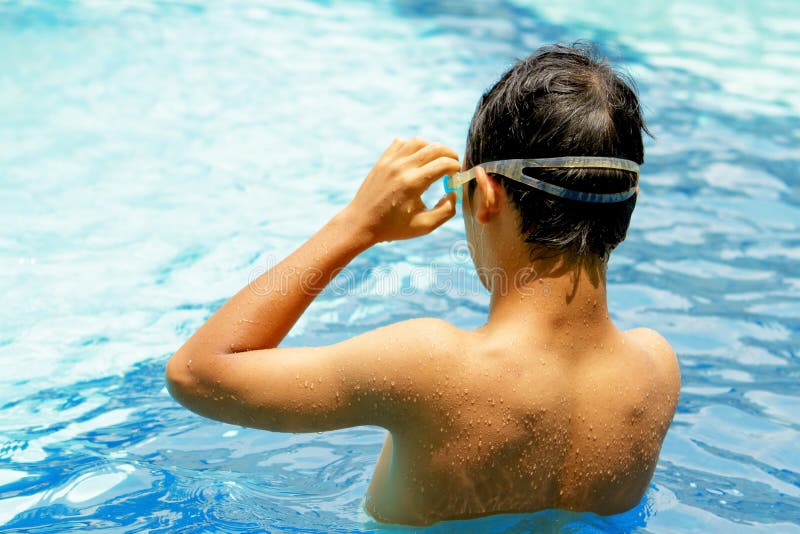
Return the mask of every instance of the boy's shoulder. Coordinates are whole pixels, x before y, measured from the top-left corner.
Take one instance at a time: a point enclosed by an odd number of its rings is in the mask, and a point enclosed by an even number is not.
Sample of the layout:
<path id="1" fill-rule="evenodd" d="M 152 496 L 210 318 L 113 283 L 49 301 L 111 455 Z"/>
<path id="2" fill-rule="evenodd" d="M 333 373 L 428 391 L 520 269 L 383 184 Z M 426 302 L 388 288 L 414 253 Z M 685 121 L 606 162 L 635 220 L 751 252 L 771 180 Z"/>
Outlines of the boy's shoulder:
<path id="1" fill-rule="evenodd" d="M 460 340 L 462 335 L 467 332 L 442 319 L 430 317 L 424 317 L 405 320 L 382 327 L 373 331 L 374 335 L 380 336 L 387 341 L 394 341 L 409 348 L 414 347 L 423 349 L 434 343 L 440 348 L 446 348 L 449 343 Z"/>
<path id="2" fill-rule="evenodd" d="M 394 362 L 404 367 L 408 364 L 410 358 L 425 356 L 434 360 L 441 364 L 445 360 L 460 353 L 464 343 L 464 337 L 468 332 L 457 327 L 444 320 L 430 317 L 405 320 L 372 330 L 353 339 L 352 341 L 371 346 L 384 357 L 383 363 Z"/>
<path id="3" fill-rule="evenodd" d="M 624 332 L 626 336 L 647 347 L 654 350 L 665 353 L 670 352 L 674 355 L 674 351 L 668 341 L 657 331 L 646 327 L 639 327 L 628 330 Z"/>
<path id="4" fill-rule="evenodd" d="M 677 394 L 680 388 L 680 370 L 677 356 L 671 344 L 657 331 L 649 328 L 641 327 L 626 331 L 624 335 L 643 349 L 645 353 L 649 358 L 657 377 L 658 376 L 665 380 L 669 388 Z"/>

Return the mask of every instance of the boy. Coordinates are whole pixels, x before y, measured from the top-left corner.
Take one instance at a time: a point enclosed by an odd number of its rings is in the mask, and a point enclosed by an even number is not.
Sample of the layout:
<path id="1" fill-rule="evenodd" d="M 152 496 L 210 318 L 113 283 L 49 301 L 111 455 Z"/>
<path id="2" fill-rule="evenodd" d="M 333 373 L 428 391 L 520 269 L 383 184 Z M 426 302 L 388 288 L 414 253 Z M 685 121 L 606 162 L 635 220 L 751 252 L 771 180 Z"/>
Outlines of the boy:
<path id="1" fill-rule="evenodd" d="M 638 504 L 653 474 L 662 442 L 674 414 L 681 383 L 675 352 L 661 336 L 650 329 L 618 330 L 608 316 L 605 269 L 610 251 L 624 239 L 637 194 L 638 165 L 643 161 L 642 130 L 646 131 L 635 92 L 587 48 L 555 46 L 541 49 L 512 67 L 481 99 L 470 126 L 463 169 L 451 148 L 417 139 L 394 141 L 371 170 L 352 202 L 296 251 L 255 282 L 261 291 L 246 287 L 220 308 L 167 363 L 169 391 L 184 406 L 206 417 L 245 426 L 285 432 L 321 431 L 361 425 L 377 425 L 389 430 L 364 504 L 379 521 L 424 525 L 441 520 L 557 508 L 614 515 Z M 474 331 L 464 331 L 436 318 L 415 319 L 390 325 L 329 347 L 276 348 L 301 314 L 341 267 L 375 243 L 416 237 L 432 231 L 455 214 L 456 194 L 450 193 L 429 210 L 419 196 L 442 175 L 456 175 L 452 185 L 464 180 L 463 209 L 467 236 L 480 277 L 491 294 L 488 322 Z"/>

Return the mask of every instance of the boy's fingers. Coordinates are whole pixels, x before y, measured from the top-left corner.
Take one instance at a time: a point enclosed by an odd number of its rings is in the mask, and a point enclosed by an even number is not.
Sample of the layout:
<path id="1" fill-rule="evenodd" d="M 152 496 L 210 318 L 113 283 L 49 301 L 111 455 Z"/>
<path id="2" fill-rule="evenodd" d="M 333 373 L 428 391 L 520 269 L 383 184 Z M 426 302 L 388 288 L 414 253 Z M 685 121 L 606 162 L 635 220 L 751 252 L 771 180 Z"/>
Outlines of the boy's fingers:
<path id="1" fill-rule="evenodd" d="M 429 143 L 426 140 L 418 136 L 416 136 L 407 141 L 404 141 L 397 151 L 397 155 L 403 157 L 413 154 Z"/>
<path id="2" fill-rule="evenodd" d="M 458 160 L 458 155 L 454 150 L 447 146 L 439 143 L 431 143 L 421 148 L 409 158 L 413 158 L 413 160 L 419 167 L 441 157 L 446 157 Z"/>
<path id="3" fill-rule="evenodd" d="M 380 159 L 388 157 L 397 152 L 405 141 L 400 138 L 395 138 L 389 146 L 385 150 Z"/>
<path id="4" fill-rule="evenodd" d="M 425 164 L 416 171 L 414 181 L 419 183 L 420 187 L 425 189 L 438 179 L 445 175 L 451 175 L 460 171 L 461 166 L 457 159 L 451 157 L 443 156 L 435 159 Z"/>
<path id="5" fill-rule="evenodd" d="M 429 233 L 455 215 L 457 196 L 455 193 L 450 193 L 440 199 L 438 203 L 431 209 L 418 214 L 412 219 L 411 224 L 413 229 L 422 233 Z"/>

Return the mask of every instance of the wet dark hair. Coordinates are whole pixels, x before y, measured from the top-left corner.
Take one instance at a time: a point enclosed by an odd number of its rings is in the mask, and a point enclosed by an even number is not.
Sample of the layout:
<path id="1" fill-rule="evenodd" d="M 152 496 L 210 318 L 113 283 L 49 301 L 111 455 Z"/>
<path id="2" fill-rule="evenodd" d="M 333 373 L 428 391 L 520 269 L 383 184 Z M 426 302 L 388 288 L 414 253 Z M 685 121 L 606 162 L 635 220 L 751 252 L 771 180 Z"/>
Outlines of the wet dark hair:
<path id="1" fill-rule="evenodd" d="M 568 156 L 601 156 L 621 158 L 643 163 L 644 153 L 642 131 L 649 134 L 642 115 L 634 82 L 629 78 L 616 72 L 592 44 L 578 43 L 570 46 L 558 45 L 542 47 L 525 59 L 519 61 L 481 98 L 472 120 L 466 145 L 465 168 L 495 160 Z M 591 204 L 561 199 L 495 174 L 521 215 L 521 233 L 537 252 L 543 247 L 557 253 L 569 252 L 579 257 L 595 255 L 605 258 L 625 237 L 637 197 L 615 204 Z M 528 169 L 525 173 L 543 181 L 581 191 L 607 193 L 624 191 L 635 185 L 637 175 L 628 171 L 603 169 Z M 473 195 L 475 181 L 469 183 L 468 194 Z"/>

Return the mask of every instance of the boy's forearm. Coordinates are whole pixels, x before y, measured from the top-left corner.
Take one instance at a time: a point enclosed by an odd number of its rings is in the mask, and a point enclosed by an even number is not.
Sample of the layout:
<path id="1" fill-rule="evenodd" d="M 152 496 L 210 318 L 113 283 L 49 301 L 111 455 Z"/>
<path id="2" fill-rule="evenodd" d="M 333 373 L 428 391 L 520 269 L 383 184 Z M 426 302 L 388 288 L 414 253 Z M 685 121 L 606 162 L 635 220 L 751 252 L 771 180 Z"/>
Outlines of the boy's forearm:
<path id="1" fill-rule="evenodd" d="M 182 349 L 194 354 L 199 352 L 214 354 L 233 353 L 277 347 L 308 306 L 338 272 L 360 253 L 372 245 L 372 237 L 361 226 L 356 215 L 346 210 L 337 215 L 300 247 L 277 265 L 251 282 L 228 301 L 195 333 Z"/>

